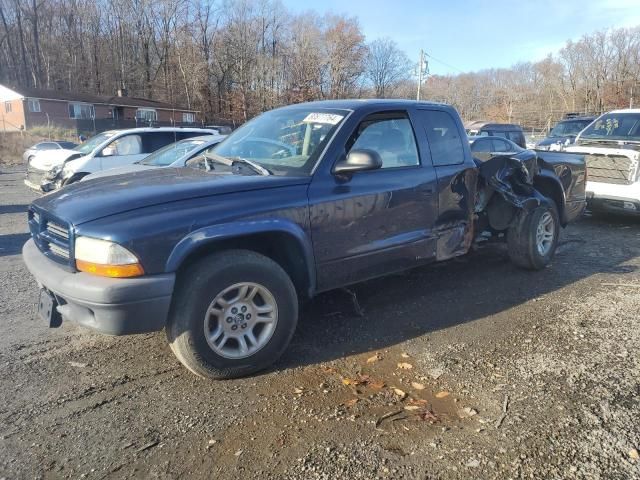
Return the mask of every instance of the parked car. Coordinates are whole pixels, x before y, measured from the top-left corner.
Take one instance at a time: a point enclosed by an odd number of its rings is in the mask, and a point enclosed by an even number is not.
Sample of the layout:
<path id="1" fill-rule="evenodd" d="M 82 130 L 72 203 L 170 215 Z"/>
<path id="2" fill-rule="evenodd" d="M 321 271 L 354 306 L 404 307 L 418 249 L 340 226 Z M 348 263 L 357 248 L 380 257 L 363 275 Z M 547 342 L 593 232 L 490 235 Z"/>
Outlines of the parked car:
<path id="1" fill-rule="evenodd" d="M 541 150 L 559 150 L 564 147 L 574 143 L 576 136 L 593 121 L 596 117 L 590 116 L 573 117 L 573 116 L 557 123 L 545 138 L 540 141 L 536 144 L 535 148 Z"/>
<path id="2" fill-rule="evenodd" d="M 23 154 L 23 160 L 27 163 L 37 154 L 41 152 L 46 151 L 65 149 L 67 150 L 75 148 L 78 145 L 72 142 L 56 140 L 46 140 L 38 143 L 28 148 Z"/>
<path id="3" fill-rule="evenodd" d="M 561 229 L 581 213 L 584 205 L 585 164 L 582 156 L 563 153 L 523 151 L 511 157 L 498 157 L 476 166 L 460 119 L 454 108 L 442 104 L 396 100 L 336 100 L 293 105 L 264 113 L 236 130 L 196 168 L 164 168 L 130 174 L 124 182 L 118 176 L 81 182 L 33 201 L 27 216 L 32 237 L 23 248 L 24 261 L 41 286 L 38 311 L 53 327 L 67 319 L 106 334 L 123 335 L 164 329 L 176 357 L 194 373 L 211 378 L 227 378 L 250 374 L 272 364 L 285 350 L 296 328 L 299 302 L 322 292 L 390 273 L 466 254 L 478 234 L 506 238 L 510 257 L 517 266 L 541 270 L 552 260 Z"/>
<path id="4" fill-rule="evenodd" d="M 100 171 L 83 177 L 82 181 L 109 176 L 127 174 L 139 171 L 157 168 L 164 168 L 171 167 L 178 168 L 186 166 L 187 162 L 198 162 L 201 157 L 206 157 L 212 149 L 222 141 L 227 136 L 219 135 L 207 135 L 197 137 L 189 138 L 166 146 L 149 155 L 143 159 L 130 165 Z"/>
<path id="5" fill-rule="evenodd" d="M 497 136 L 509 139 L 518 145 L 522 148 L 526 148 L 526 142 L 523 129 L 519 125 L 511 124 L 480 122 L 473 122 L 467 125 L 466 131 L 468 136 Z"/>
<path id="6" fill-rule="evenodd" d="M 169 144 L 183 139 L 206 134 L 215 134 L 215 131 L 195 128 L 167 127 L 151 127 L 106 131 L 95 136 L 71 150 L 46 151 L 38 154 L 28 163 L 27 174 L 25 184 L 31 188 L 40 191 L 48 192 L 77 181 L 90 173 L 133 163 L 145 157 L 149 154 Z"/>
<path id="7" fill-rule="evenodd" d="M 511 141 L 501 137 L 477 137 L 470 146 L 473 157 L 484 162 L 497 156 L 508 156 L 515 155 L 525 150 Z"/>
<path id="8" fill-rule="evenodd" d="M 574 145 L 567 147 L 565 151 L 584 154 L 588 166 L 587 199 L 590 208 L 595 211 L 611 211 L 625 213 L 640 214 L 640 109 L 623 109 L 610 112 L 600 116 L 577 135 Z"/>

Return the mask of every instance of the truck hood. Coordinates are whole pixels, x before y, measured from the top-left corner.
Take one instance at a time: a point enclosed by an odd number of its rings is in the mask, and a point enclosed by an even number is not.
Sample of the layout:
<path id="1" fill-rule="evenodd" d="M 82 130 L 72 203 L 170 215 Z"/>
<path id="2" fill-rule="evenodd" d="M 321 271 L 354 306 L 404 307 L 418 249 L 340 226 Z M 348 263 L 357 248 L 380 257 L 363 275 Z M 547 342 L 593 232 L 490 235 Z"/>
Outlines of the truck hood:
<path id="1" fill-rule="evenodd" d="M 140 171 L 153 169 L 161 167 L 150 165 L 134 164 L 113 168 L 96 172 L 83 177 L 82 181 L 93 180 L 99 178 L 112 177 L 116 175 L 130 174 L 136 172 L 140 172 Z"/>
<path id="2" fill-rule="evenodd" d="M 93 180 L 78 182 L 35 200 L 32 205 L 76 226 L 77 225 L 104 217 L 150 206 L 201 197 L 217 196 L 227 193 L 257 190 L 305 184 L 310 183 L 310 177 L 291 177 L 231 174 L 214 174 L 189 168 L 154 168 L 122 175 L 104 177 Z"/>
<path id="3" fill-rule="evenodd" d="M 48 171 L 55 166 L 63 164 L 65 160 L 74 155 L 81 155 L 78 151 L 66 149 L 60 149 L 56 150 L 47 150 L 36 154 L 30 163 L 31 167 L 39 170 Z"/>

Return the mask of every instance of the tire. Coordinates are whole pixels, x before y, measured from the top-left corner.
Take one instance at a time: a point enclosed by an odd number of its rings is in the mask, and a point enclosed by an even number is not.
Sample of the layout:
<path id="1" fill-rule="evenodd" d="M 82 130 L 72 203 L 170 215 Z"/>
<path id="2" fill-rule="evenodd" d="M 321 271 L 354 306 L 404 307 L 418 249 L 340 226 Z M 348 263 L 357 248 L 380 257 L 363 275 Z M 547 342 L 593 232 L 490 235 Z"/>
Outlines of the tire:
<path id="1" fill-rule="evenodd" d="M 545 268 L 551 261 L 557 247 L 560 230 L 559 216 L 555 203 L 547 198 L 548 204 L 539 206 L 530 212 L 521 211 L 509 228 L 507 234 L 507 241 L 509 257 L 514 264 L 525 269 L 538 270 Z M 539 248 L 538 237 L 538 230 L 539 226 L 548 233 L 545 238 L 549 239 L 549 235 L 552 234 L 552 239 L 542 242 L 542 248 Z M 551 218 L 552 225 L 548 224 Z"/>
<path id="2" fill-rule="evenodd" d="M 296 327 L 298 315 L 298 301 L 295 288 L 289 276 L 276 262 L 255 252 L 244 250 L 230 250 L 208 256 L 199 260 L 180 275 L 174 295 L 166 332 L 171 349 L 182 364 L 195 374 L 210 379 L 226 379 L 245 376 L 266 368 L 277 360 L 288 346 Z M 256 344 L 252 345 L 249 335 L 253 335 Z M 222 301 L 227 303 L 226 307 L 222 307 Z M 246 299 L 253 294 L 252 299 Z"/>

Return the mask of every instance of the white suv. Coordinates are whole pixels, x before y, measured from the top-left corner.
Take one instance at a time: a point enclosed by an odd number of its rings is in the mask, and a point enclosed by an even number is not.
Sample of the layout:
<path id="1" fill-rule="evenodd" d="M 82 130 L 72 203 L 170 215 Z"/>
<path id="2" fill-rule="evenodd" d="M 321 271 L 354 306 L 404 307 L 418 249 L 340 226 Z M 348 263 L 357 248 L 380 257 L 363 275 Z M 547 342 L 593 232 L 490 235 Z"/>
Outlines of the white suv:
<path id="1" fill-rule="evenodd" d="M 191 137 L 218 133 L 214 130 L 208 129 L 169 127 L 149 127 L 123 130 L 114 130 L 101 133 L 91 138 L 87 141 L 71 150 L 58 150 L 41 152 L 29 161 L 27 169 L 26 185 L 36 190 L 47 192 L 55 190 L 65 185 L 76 182 L 88 174 L 112 168 L 131 164 L 142 159 L 151 153 L 169 144 Z"/>

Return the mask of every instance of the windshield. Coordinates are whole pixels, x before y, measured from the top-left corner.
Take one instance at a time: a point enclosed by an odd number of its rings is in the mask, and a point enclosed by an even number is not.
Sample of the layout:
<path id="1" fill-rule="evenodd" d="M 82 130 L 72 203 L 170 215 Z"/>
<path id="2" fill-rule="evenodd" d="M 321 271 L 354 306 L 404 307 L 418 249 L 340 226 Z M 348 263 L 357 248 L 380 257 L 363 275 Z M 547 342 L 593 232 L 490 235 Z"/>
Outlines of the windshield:
<path id="1" fill-rule="evenodd" d="M 230 160 L 247 160 L 256 164 L 275 175 L 292 176 L 309 176 L 314 165 L 327 142 L 346 116 L 349 111 L 330 109 L 322 109 L 299 106 L 294 106 L 264 113 L 241 127 L 232 134 L 214 150 L 215 154 Z"/>
<path id="2" fill-rule="evenodd" d="M 640 113 L 610 113 L 599 118 L 587 128 L 585 129 L 580 138 L 583 139 L 598 139 L 628 141 L 640 141 Z"/>
<path id="3" fill-rule="evenodd" d="M 90 153 L 99 145 L 116 134 L 116 132 L 104 132 L 89 139 L 85 142 L 72 149 L 86 155 Z"/>
<path id="4" fill-rule="evenodd" d="M 151 154 L 137 163 L 145 165 L 162 166 L 168 166 L 188 153 L 197 147 L 204 144 L 204 140 L 190 139 L 171 144 Z"/>
<path id="5" fill-rule="evenodd" d="M 572 120 L 570 121 L 563 121 L 558 123 L 550 132 L 549 136 L 554 137 L 558 137 L 577 136 L 578 133 L 591 123 L 591 120 Z"/>

